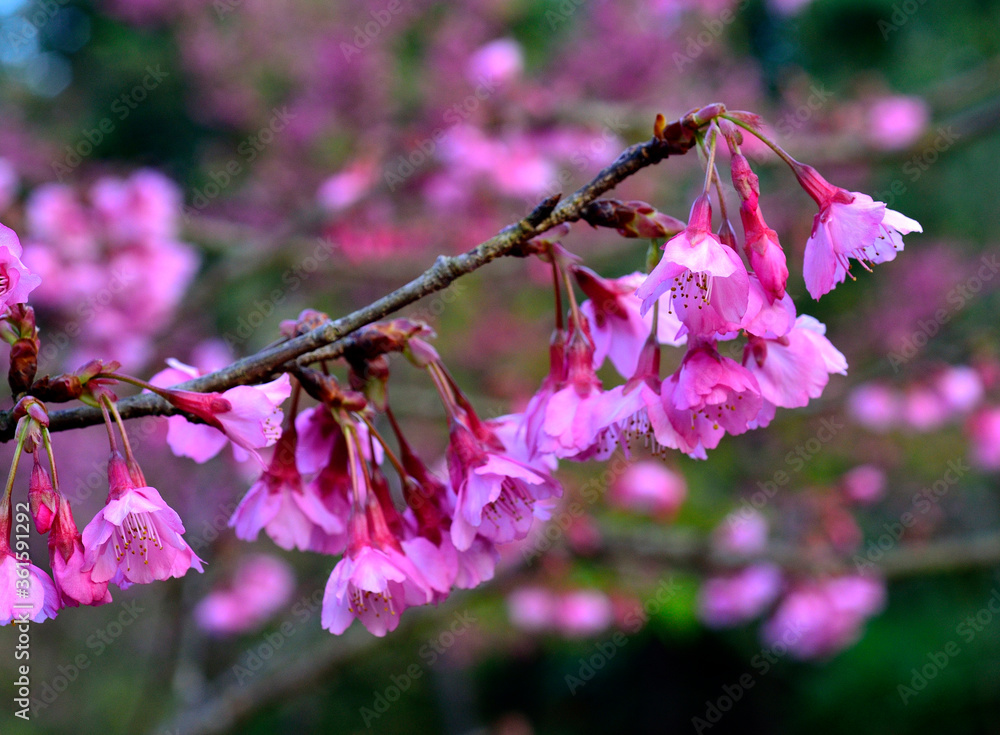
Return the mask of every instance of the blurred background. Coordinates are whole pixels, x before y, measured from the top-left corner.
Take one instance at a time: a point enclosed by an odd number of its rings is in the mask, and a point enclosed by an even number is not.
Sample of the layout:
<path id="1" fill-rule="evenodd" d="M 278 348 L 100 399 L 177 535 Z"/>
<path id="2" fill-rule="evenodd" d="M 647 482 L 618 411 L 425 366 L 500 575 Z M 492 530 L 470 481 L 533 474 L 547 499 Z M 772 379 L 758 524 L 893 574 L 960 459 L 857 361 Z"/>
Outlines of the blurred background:
<path id="1" fill-rule="evenodd" d="M 493 581 L 434 608 L 410 611 L 397 632 L 379 640 L 356 627 L 337 639 L 319 628 L 319 604 L 334 559 L 237 541 L 224 524 L 256 473 L 226 453 L 203 465 L 170 456 L 160 418 L 129 425 L 146 474 L 186 522 L 188 542 L 209 562 L 205 573 L 115 593 L 112 605 L 68 610 L 31 632 L 33 716 L 29 724 L 10 716 L 15 660 L 0 656 L 3 733 L 331 732 L 551 734 L 620 731 L 822 733 L 987 733 L 1000 729 L 1000 349 L 996 340 L 1000 134 L 1000 3 L 993 0 L 607 0 L 325 2 L 312 0 L 0 0 L 0 220 L 20 234 L 26 263 L 44 279 L 32 297 L 42 328 L 41 371 L 73 369 L 92 357 L 119 359 L 130 373 L 149 377 L 171 356 L 208 371 L 265 346 L 304 308 L 344 314 L 418 275 L 439 254 L 464 251 L 522 216 L 545 196 L 578 188 L 631 143 L 648 139 L 656 112 L 671 119 L 711 102 L 760 113 L 784 148 L 840 186 L 868 193 L 923 224 L 899 257 L 813 303 L 801 283 L 801 257 L 816 209 L 764 146 L 746 146 L 761 181 L 762 207 L 788 255 L 796 307 L 820 319 L 850 364 L 807 409 L 780 412 L 769 429 L 726 439 L 705 463 L 673 455 L 561 467 L 567 503 L 538 534 L 505 555 Z M 544 266 L 514 259 L 493 264 L 405 312 L 435 326 L 438 349 L 484 417 L 522 408 L 547 372 L 553 301 Z M 81 528 L 101 506 L 106 490 L 103 428 L 57 435 L 60 476 Z M 425 458 L 441 457 L 448 429 L 429 381 L 404 364 L 393 368 L 393 405 Z M 694 154 L 644 170 L 614 192 L 684 219 L 704 174 Z M 562 243 L 604 276 L 622 276 L 643 267 L 646 244 L 577 224 Z M 833 590 L 827 580 L 858 584 L 857 571 L 877 574 L 863 589 Z M 16 631 L 4 628 L 0 650 L 13 651 Z"/>

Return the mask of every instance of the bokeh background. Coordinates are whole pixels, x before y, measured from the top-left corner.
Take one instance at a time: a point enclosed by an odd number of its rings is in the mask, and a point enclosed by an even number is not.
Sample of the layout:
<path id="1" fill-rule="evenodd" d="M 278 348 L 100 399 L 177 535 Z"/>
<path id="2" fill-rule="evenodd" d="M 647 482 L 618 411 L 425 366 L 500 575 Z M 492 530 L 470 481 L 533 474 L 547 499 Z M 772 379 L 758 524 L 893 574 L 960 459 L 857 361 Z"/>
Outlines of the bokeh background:
<path id="1" fill-rule="evenodd" d="M 46 279 L 32 299 L 43 327 L 42 370 L 74 368 L 90 357 L 114 358 L 147 378 L 171 356 L 209 370 L 270 343 L 304 307 L 340 315 L 411 279 L 442 253 L 463 251 L 520 217 L 546 195 L 579 187 L 630 143 L 648 139 L 656 112 L 672 119 L 712 101 L 760 113 L 786 149 L 842 186 L 867 192 L 923 223 L 901 256 L 812 303 L 798 274 L 815 207 L 762 146 L 747 149 L 761 178 L 764 211 L 789 256 L 796 305 L 823 321 L 852 368 L 807 409 L 782 412 L 769 429 L 725 440 L 705 463 L 674 455 L 655 460 L 673 474 L 652 480 L 665 507 L 642 513 L 606 489 L 622 479 L 624 463 L 561 468 L 570 499 L 599 490 L 584 514 L 556 514 L 565 526 L 508 555 L 494 581 L 434 609 L 410 611 L 399 631 L 380 641 L 357 629 L 335 640 L 319 627 L 318 605 L 333 559 L 236 541 L 224 524 L 255 472 L 225 455 L 201 466 L 169 455 L 160 419 L 135 422 L 132 429 L 147 475 L 184 518 L 191 543 L 209 563 L 205 574 L 120 592 L 110 606 L 69 610 L 31 631 L 33 696 L 41 701 L 28 725 L 12 717 L 13 629 L 0 630 L 3 733 L 330 732 L 555 734 L 572 732 L 987 733 L 1000 728 L 1000 621 L 988 605 L 1000 597 L 1000 415 L 997 323 L 1000 115 L 1000 3 L 990 0 L 690 0 L 571 0 L 356 3 L 302 0 L 0 0 L 0 219 L 22 236 L 26 263 Z M 854 568 L 858 558 L 885 564 L 886 608 L 820 657 L 778 652 L 754 619 L 719 630 L 703 609 L 718 527 L 782 470 L 791 478 L 758 509 L 790 590 L 816 568 Z M 544 267 L 514 260 L 493 264 L 407 312 L 434 324 L 437 347 L 484 416 L 522 407 L 546 373 L 553 307 Z M 100 427 L 56 437 L 61 479 L 82 526 L 102 504 L 106 452 Z M 393 371 L 392 402 L 425 456 L 441 456 L 447 429 L 430 383 L 401 364 Z M 644 171 L 616 191 L 684 219 L 703 174 L 694 154 Z M 607 277 L 641 268 L 645 244 L 577 225 L 562 243 Z M 923 507 L 914 496 L 935 483 L 943 490 Z M 906 511 L 917 519 L 901 536 L 892 529 Z M 939 484 L 950 464 L 962 468 L 958 481 Z M 231 597 L 237 587 L 259 592 L 253 602 Z"/>

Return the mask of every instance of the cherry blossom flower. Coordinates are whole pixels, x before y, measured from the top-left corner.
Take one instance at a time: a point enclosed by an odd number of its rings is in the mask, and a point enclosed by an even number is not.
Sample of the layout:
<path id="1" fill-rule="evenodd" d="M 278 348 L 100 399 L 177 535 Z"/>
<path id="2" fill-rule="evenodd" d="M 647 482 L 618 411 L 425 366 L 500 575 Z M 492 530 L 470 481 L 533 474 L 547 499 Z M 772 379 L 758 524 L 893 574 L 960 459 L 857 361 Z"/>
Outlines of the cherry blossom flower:
<path id="1" fill-rule="evenodd" d="M 173 405 L 204 420 L 208 425 L 193 424 L 180 417 L 170 417 L 167 441 L 176 456 L 187 456 L 201 463 L 215 456 L 225 445 L 228 440 L 238 447 L 261 460 L 255 449 L 273 445 L 280 436 L 283 413 L 279 406 L 291 393 L 290 378 L 286 373 L 274 380 L 257 386 L 237 386 L 220 393 L 202 393 L 180 390 L 163 390 L 162 395 Z M 167 360 L 169 368 L 158 373 L 149 380 L 152 385 L 163 388 L 201 376 L 199 369 L 172 359 Z"/>
<path id="2" fill-rule="evenodd" d="M 635 292 L 642 301 L 641 314 L 649 311 L 657 299 L 669 293 L 678 317 L 693 335 L 709 335 L 718 331 L 729 332 L 737 328 L 747 308 L 749 282 L 746 270 L 738 255 L 711 231 L 711 210 L 708 196 L 702 195 L 693 204 L 687 228 L 664 244 L 661 260 Z"/>
<path id="3" fill-rule="evenodd" d="M 357 619 L 375 636 L 381 637 L 398 627 L 401 613 L 409 606 L 426 604 L 433 599 L 433 591 L 419 568 L 402 550 L 380 520 L 376 501 L 371 498 L 367 513 L 356 508 L 349 523 L 350 541 L 345 554 L 334 568 L 326 586 L 321 616 L 322 627 L 339 636 Z"/>
<path id="4" fill-rule="evenodd" d="M 69 502 L 64 497 L 60 497 L 58 511 L 48 538 L 49 553 L 54 583 L 62 606 L 100 605 L 112 602 L 107 580 L 94 581 L 89 571 L 84 571 L 86 554 L 82 539 L 73 518 Z"/>
<path id="5" fill-rule="evenodd" d="M 29 270 L 21 260 L 22 248 L 16 232 L 0 223 L 0 307 L 8 305 L 27 303 L 29 293 L 41 284 L 41 278 Z"/>
<path id="6" fill-rule="evenodd" d="M 154 487 L 137 485 L 131 476 L 124 458 L 114 451 L 108 463 L 109 491 L 107 503 L 84 529 L 82 539 L 85 552 L 84 569 L 91 571 L 91 579 L 97 583 L 111 581 L 120 586 L 124 583 L 142 583 L 182 576 L 191 568 L 203 572 L 202 561 L 183 540 L 184 526 L 176 512 L 168 506 Z"/>
<path id="7" fill-rule="evenodd" d="M 496 543 L 503 543 L 526 537 L 535 516 L 547 519 L 547 512 L 536 501 L 559 496 L 562 487 L 545 473 L 520 462 L 505 454 L 499 440 L 492 446 L 485 446 L 469 428 L 455 419 L 452 423 L 450 440 L 447 455 L 451 484 L 456 493 L 456 505 L 451 527 L 451 536 L 456 549 L 463 551 L 470 547 L 477 533 Z"/>
<path id="8" fill-rule="evenodd" d="M 14 622 L 30 620 L 39 623 L 55 617 L 61 606 L 59 595 L 49 575 L 33 564 L 18 560 L 9 548 L 8 534 L 0 531 L 0 627 Z"/>
<path id="9" fill-rule="evenodd" d="M 801 185 L 819 205 L 820 211 L 815 217 L 812 232 L 806 244 L 804 260 L 804 274 L 807 290 L 817 300 L 844 280 L 850 269 L 849 258 L 854 258 L 866 268 L 873 264 L 891 261 L 903 247 L 902 235 L 923 231 L 919 223 L 887 207 L 885 203 L 873 200 L 870 196 L 859 192 L 850 192 L 830 184 L 811 167 L 799 164 L 794 169 Z"/>
<path id="10" fill-rule="evenodd" d="M 761 389 L 752 373 L 734 360 L 720 355 L 712 341 L 699 340 L 689 344 L 687 352 L 676 375 L 676 382 L 670 400 L 676 409 L 702 415 L 733 435 L 745 432 L 750 421 L 755 418 L 761 406 Z"/>
<path id="11" fill-rule="evenodd" d="M 809 316 L 803 315 L 795 321 L 795 328 L 782 338 L 764 340 L 754 337 L 750 337 L 747 366 L 757 379 L 761 395 L 765 401 L 779 407 L 792 408 L 806 406 L 810 399 L 820 397 L 832 373 L 846 374 L 847 366 L 845 357 L 824 337 L 825 326 Z"/>
<path id="12" fill-rule="evenodd" d="M 343 551 L 345 524 L 335 500 L 325 503 L 322 494 L 325 490 L 330 497 L 338 494 L 328 474 L 322 474 L 316 481 L 305 485 L 296 463 L 297 432 L 290 426 L 279 439 L 270 463 L 240 502 L 229 521 L 238 538 L 248 541 L 256 540 L 262 528 L 280 548 L 337 553 Z M 342 471 L 347 484 L 346 459 L 343 468 L 331 466 L 331 473 Z"/>
<path id="13" fill-rule="evenodd" d="M 581 288 L 589 298 L 580 305 L 580 310 L 589 323 L 594 344 L 594 369 L 599 369 L 607 357 L 623 377 L 630 377 L 635 371 L 640 353 L 652 328 L 652 314 L 641 315 L 641 302 L 634 292 L 647 276 L 638 272 L 616 279 L 604 279 L 586 268 L 575 267 L 574 274 Z M 685 336 L 676 337 L 683 327 L 670 305 L 668 296 L 660 299 L 657 340 L 661 343 L 679 347 L 687 341 Z"/>

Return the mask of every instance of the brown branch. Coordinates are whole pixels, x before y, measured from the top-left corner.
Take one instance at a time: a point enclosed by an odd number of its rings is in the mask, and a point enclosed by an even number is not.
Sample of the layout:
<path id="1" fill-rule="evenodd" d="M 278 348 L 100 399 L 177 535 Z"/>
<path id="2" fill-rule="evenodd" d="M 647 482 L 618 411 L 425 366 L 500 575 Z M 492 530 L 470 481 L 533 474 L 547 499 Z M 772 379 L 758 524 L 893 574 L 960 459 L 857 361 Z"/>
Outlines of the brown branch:
<path id="1" fill-rule="evenodd" d="M 532 238 L 560 224 L 579 220 L 584 207 L 640 170 L 674 155 L 686 153 L 695 144 L 695 133 L 703 122 L 690 115 L 666 127 L 664 135 L 627 148 L 615 161 L 598 173 L 597 177 L 560 202 L 558 196 L 547 199 L 526 217 L 465 253 L 457 256 L 439 256 L 432 267 L 402 287 L 351 314 L 328 322 L 306 334 L 265 349 L 220 370 L 178 385 L 182 389 L 202 392 L 221 391 L 237 385 L 258 383 L 291 367 L 290 362 L 306 356 L 300 364 L 315 361 L 306 354 L 335 342 L 350 333 L 446 287 L 460 277 L 470 273 L 498 258 L 510 254 Z M 50 431 L 58 431 L 95 425 L 102 421 L 100 410 L 88 407 L 79 407 L 50 412 Z M 176 412 L 162 399 L 150 393 L 126 398 L 119 402 L 119 410 L 124 419 L 151 415 L 167 415 Z M 13 439 L 14 423 L 11 412 L 2 412 L 0 416 L 0 442 Z"/>
<path id="2" fill-rule="evenodd" d="M 659 528 L 605 531 L 602 554 L 608 558 L 626 561 L 644 559 L 699 573 L 715 573 L 741 568 L 753 563 L 771 562 L 788 571 L 808 574 L 858 572 L 857 558 L 865 570 L 881 573 L 887 580 L 925 574 L 954 572 L 1000 565 L 1000 531 L 972 536 L 898 545 L 883 552 L 881 556 L 868 556 L 865 550 L 841 556 L 775 543 L 759 554 L 743 555 L 723 553 L 716 549 L 708 538 L 702 535 L 677 529 L 669 531 Z"/>

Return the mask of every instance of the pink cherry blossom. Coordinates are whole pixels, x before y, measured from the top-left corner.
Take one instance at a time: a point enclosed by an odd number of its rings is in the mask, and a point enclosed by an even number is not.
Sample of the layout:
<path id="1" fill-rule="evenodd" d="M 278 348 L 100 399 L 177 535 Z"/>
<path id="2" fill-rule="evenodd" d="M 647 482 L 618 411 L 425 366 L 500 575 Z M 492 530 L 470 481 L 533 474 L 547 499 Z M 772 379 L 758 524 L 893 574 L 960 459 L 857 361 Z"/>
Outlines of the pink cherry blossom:
<path id="1" fill-rule="evenodd" d="M 42 278 L 28 270 L 21 260 L 22 248 L 19 239 L 14 231 L 0 223 L 0 307 L 9 305 L 26 303 L 30 292 L 39 286 Z"/>
<path id="2" fill-rule="evenodd" d="M 626 378 L 633 375 L 642 349 L 652 328 L 652 314 L 648 313 L 644 316 L 640 313 L 641 301 L 634 293 L 646 276 L 638 272 L 616 279 L 604 279 L 586 268 L 574 268 L 574 274 L 581 288 L 589 298 L 579 306 L 590 326 L 594 345 L 594 368 L 598 370 L 608 357 L 620 374 Z M 670 304 L 668 296 L 660 299 L 657 339 L 660 343 L 678 346 L 686 343 L 686 337 L 676 337 L 682 326 Z"/>
<path id="3" fill-rule="evenodd" d="M 784 338 L 764 340 L 751 336 L 747 366 L 756 378 L 763 399 L 776 406 L 787 408 L 807 406 L 809 400 L 820 396 L 828 381 L 830 372 L 846 374 L 846 361 L 819 330 L 825 331 L 825 326 L 804 314 L 796 320 L 796 326 Z"/>
<path id="4" fill-rule="evenodd" d="M 38 623 L 55 617 L 61 605 L 58 593 L 49 575 L 33 564 L 18 560 L 9 549 L 6 532 L 0 538 L 0 626 L 28 620 Z M 27 577 L 23 576 L 23 570 L 27 570 Z M 27 589 L 27 596 L 20 594 Z"/>
<path id="5" fill-rule="evenodd" d="M 708 335 L 718 331 L 727 332 L 736 329 L 746 311 L 749 285 L 748 276 L 739 256 L 711 231 L 711 211 L 708 197 L 703 195 L 696 200 L 692 208 L 687 228 L 664 244 L 662 259 L 635 292 L 642 301 L 641 314 L 649 311 L 657 299 L 669 293 L 679 319 L 693 335 Z"/>
<path id="6" fill-rule="evenodd" d="M 864 266 L 891 261 L 903 247 L 902 235 L 922 231 L 920 224 L 860 192 L 850 192 L 831 185 L 811 167 L 799 164 L 795 170 L 800 183 L 819 205 L 820 211 L 815 217 L 812 232 L 806 244 L 804 260 L 804 274 L 807 290 L 817 300 L 844 280 L 850 268 L 849 258 L 854 258 Z"/>
<path id="7" fill-rule="evenodd" d="M 734 360 L 720 355 L 712 341 L 700 340 L 689 344 L 687 352 L 676 375 L 676 381 L 670 399 L 675 409 L 699 414 L 732 435 L 737 435 L 746 431 L 751 420 L 755 418 L 761 407 L 761 390 L 753 374 Z M 680 431 L 682 427 L 674 426 Z"/>
<path id="8" fill-rule="evenodd" d="M 63 606 L 100 605 L 112 602 L 112 598 L 108 589 L 108 581 L 94 581 L 89 571 L 85 571 L 85 551 L 81 536 L 74 521 L 69 502 L 60 496 L 58 512 L 48 538 L 49 552 L 54 584 Z"/>
<path id="9" fill-rule="evenodd" d="M 386 534 L 383 524 L 369 514 L 356 509 L 350 521 L 350 540 L 347 551 L 335 567 L 326 585 L 321 616 L 322 627 L 338 635 L 343 633 L 356 618 L 375 636 L 381 637 L 398 626 L 401 613 L 408 607 L 430 603 L 435 593 L 417 566 Z M 376 521 L 370 526 L 369 519 Z"/>
<path id="10" fill-rule="evenodd" d="M 238 538 L 248 541 L 256 540 L 261 530 L 265 530 L 274 542 L 282 548 L 338 553 L 344 548 L 345 518 L 337 512 L 338 508 L 334 495 L 343 495 L 346 501 L 346 489 L 341 493 L 327 484 L 331 480 L 326 476 L 305 486 L 295 461 L 297 437 L 294 428 L 288 428 L 280 438 L 270 463 L 240 502 L 229 521 Z M 347 485 L 346 462 L 343 471 Z M 324 503 L 324 490 L 329 495 Z"/>
<path id="11" fill-rule="evenodd" d="M 123 456 L 113 452 L 108 464 L 109 492 L 107 503 L 84 529 L 82 539 L 85 552 L 85 570 L 90 570 L 93 582 L 142 583 L 182 576 L 191 568 L 203 572 L 202 561 L 183 540 L 184 526 L 176 512 L 167 505 L 156 489 L 148 486 L 138 486 L 131 477 Z"/>
<path id="12" fill-rule="evenodd" d="M 721 628 L 738 625 L 759 615 L 774 602 L 780 592 L 783 582 L 781 571 L 775 566 L 770 564 L 756 564 L 728 576 L 711 577 L 704 582 L 699 592 L 698 601 L 699 616 L 708 626 Z"/>
<path id="13" fill-rule="evenodd" d="M 456 549 L 463 551 L 470 547 L 477 533 L 496 543 L 503 543 L 526 537 L 535 517 L 548 518 L 544 508 L 537 505 L 537 501 L 561 495 L 561 486 L 546 473 L 526 465 L 499 451 L 500 447 L 489 447 L 482 444 L 466 426 L 453 419 L 447 455 L 451 483 L 456 493 L 456 505 L 451 527 L 451 536 Z"/>
<path id="14" fill-rule="evenodd" d="M 221 393 L 201 393 L 179 390 L 167 390 L 164 397 L 175 406 L 204 420 L 208 425 L 193 424 L 180 417 L 173 417 L 168 430 L 168 443 L 176 456 L 188 456 L 200 463 L 214 457 L 225 445 L 227 440 L 258 458 L 256 449 L 274 444 L 280 436 L 283 413 L 279 406 L 291 393 L 290 378 L 286 373 L 274 380 L 257 386 L 237 386 Z M 152 385 L 164 388 L 201 376 L 198 369 L 173 359 L 168 359 L 169 368 L 158 373 L 149 380 Z"/>
<path id="15" fill-rule="evenodd" d="M 608 503 L 625 510 L 666 518 L 674 517 L 687 495 L 687 485 L 683 476 L 655 461 L 641 461 L 632 465 L 612 484 L 608 498 Z"/>

